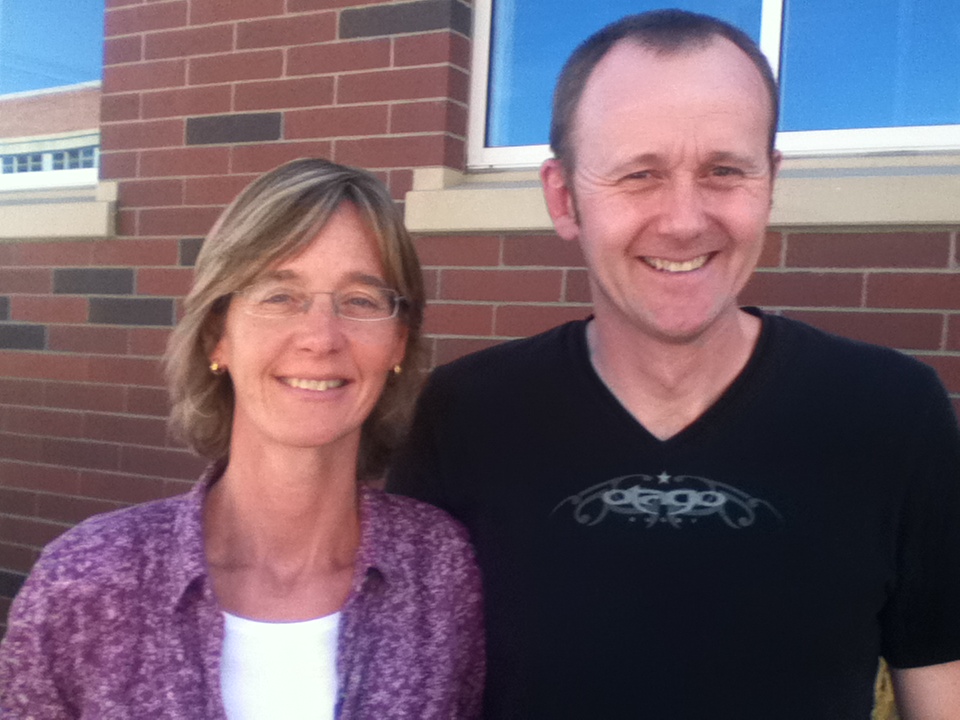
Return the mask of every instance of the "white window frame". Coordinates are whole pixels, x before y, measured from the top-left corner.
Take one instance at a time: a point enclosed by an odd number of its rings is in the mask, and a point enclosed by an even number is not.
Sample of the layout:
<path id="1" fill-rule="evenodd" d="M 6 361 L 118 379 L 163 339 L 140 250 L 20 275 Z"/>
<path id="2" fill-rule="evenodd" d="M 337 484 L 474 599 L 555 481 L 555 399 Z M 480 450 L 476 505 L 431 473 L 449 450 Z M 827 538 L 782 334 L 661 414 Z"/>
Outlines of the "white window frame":
<path id="1" fill-rule="evenodd" d="M 935 126 L 895 127 L 836 130 L 781 132 L 777 135 L 777 147 L 787 157 L 811 157 L 828 155 L 875 154 L 903 152 L 948 152 L 960 149 L 960 125 L 941 125 Z M 467 166 L 469 170 L 512 169 L 537 167 L 552 154 L 548 145 L 485 147 L 486 135 L 493 0 L 474 0 L 474 29 L 467 146 Z M 784 0 L 762 0 L 761 13 L 760 46 L 769 59 L 775 76 L 779 74 L 780 47 Z"/>

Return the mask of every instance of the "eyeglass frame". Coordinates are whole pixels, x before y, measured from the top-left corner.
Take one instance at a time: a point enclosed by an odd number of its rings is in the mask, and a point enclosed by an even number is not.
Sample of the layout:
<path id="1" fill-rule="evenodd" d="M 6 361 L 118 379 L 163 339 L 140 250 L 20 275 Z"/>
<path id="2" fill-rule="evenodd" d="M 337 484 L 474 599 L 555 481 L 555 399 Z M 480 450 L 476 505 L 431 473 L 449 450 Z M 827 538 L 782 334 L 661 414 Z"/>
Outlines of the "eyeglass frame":
<path id="1" fill-rule="evenodd" d="M 372 289 L 383 294 L 391 299 L 392 311 L 390 315 L 383 317 L 368 318 L 354 317 L 342 314 L 337 299 L 350 290 L 316 291 L 304 291 L 305 301 L 297 311 L 289 314 L 265 314 L 256 312 L 257 305 L 253 304 L 241 305 L 241 311 L 250 316 L 267 319 L 289 319 L 308 314 L 313 305 L 316 295 L 329 295 L 334 316 L 339 319 L 365 323 L 381 322 L 394 319 L 399 316 L 401 306 L 406 302 L 406 298 L 397 291 L 391 288 L 371 286 Z M 258 288 L 258 284 L 253 284 L 231 294 L 250 300 L 250 293 Z"/>

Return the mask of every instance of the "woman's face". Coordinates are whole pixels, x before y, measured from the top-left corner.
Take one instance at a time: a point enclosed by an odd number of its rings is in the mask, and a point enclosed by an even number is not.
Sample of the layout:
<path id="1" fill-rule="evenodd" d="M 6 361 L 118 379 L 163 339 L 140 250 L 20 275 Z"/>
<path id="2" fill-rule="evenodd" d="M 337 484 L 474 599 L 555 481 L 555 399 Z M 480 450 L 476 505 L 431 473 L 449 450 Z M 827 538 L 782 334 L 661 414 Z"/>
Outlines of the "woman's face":
<path id="1" fill-rule="evenodd" d="M 210 357 L 230 372 L 236 398 L 230 445 L 248 447 L 252 443 L 303 448 L 332 447 L 355 452 L 363 423 L 379 399 L 389 373 L 403 358 L 407 332 L 398 317 L 382 320 L 356 320 L 336 315 L 331 293 L 338 293 L 350 314 L 370 313 L 371 302 L 388 290 L 375 236 L 353 205 L 347 202 L 338 209 L 308 246 L 299 254 L 270 269 L 248 290 L 233 296 L 227 313 L 223 334 Z M 305 313 L 269 316 L 291 296 L 313 298 Z"/>

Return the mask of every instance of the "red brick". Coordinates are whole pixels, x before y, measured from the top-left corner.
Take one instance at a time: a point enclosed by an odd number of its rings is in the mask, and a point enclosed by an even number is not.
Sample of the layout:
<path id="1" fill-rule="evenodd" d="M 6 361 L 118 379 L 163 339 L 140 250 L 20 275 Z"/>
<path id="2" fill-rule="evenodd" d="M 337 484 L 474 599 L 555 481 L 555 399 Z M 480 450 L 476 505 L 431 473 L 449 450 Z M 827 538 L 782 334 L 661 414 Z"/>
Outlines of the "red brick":
<path id="1" fill-rule="evenodd" d="M 758 271 L 751 278 L 739 298 L 741 304 L 768 307 L 800 306 L 817 307 L 861 307 L 863 275 L 859 273 L 826 273 L 804 272 Z"/>
<path id="2" fill-rule="evenodd" d="M 0 433 L 0 456 L 6 460 L 15 460 L 27 462 L 40 462 L 43 458 L 43 438 L 31 436 L 18 433 L 5 433 Z"/>
<path id="3" fill-rule="evenodd" d="M 140 176 L 152 178 L 163 177 L 226 174 L 228 170 L 230 147 L 190 147 L 173 149 L 149 150 L 142 153 L 140 164 Z"/>
<path id="4" fill-rule="evenodd" d="M 13 351 L 0 351 L 0 375 L 12 377 L 62 380 L 86 380 L 89 370 L 89 365 L 86 358 L 68 355 Z"/>
<path id="5" fill-rule="evenodd" d="M 146 0 L 105 0 L 105 8 L 113 8 L 126 6 L 133 5 L 138 5 L 143 4 Z"/>
<path id="6" fill-rule="evenodd" d="M 358 6 L 383 3 L 383 0 L 288 0 L 288 12 L 299 12 L 328 9 L 351 6 Z"/>
<path id="7" fill-rule="evenodd" d="M 162 498 L 163 480 L 159 479 L 133 476 L 128 473 L 112 473 L 90 470 L 80 472 L 80 494 L 87 497 L 92 497 L 124 503 L 140 503 Z"/>
<path id="8" fill-rule="evenodd" d="M 789 267 L 905 268 L 947 268 L 949 261 L 950 239 L 948 233 L 914 233 L 904 232 L 888 233 L 869 233 L 804 234 L 794 233 L 788 234 L 786 260 Z"/>
<path id="9" fill-rule="evenodd" d="M 220 207 L 181 207 L 179 208 L 167 208 L 145 209 L 140 212 L 140 234 L 163 236 L 204 236 L 209 230 L 221 211 Z"/>
<path id="10" fill-rule="evenodd" d="M 123 357 L 114 357 L 106 356 L 96 358 L 90 365 L 88 372 L 89 379 L 94 382 L 126 383 L 131 385 L 164 386 L 158 360 Z"/>
<path id="11" fill-rule="evenodd" d="M 433 335 L 491 335 L 493 328 L 493 305 L 451 303 L 430 303 L 426 309 L 424 332 Z"/>
<path id="12" fill-rule="evenodd" d="M 138 235 L 138 220 L 139 214 L 137 210 L 125 209 L 121 209 L 117 211 L 115 223 L 115 229 L 116 235 L 121 237 Z"/>
<path id="13" fill-rule="evenodd" d="M 292 76 L 301 75 L 318 75 L 390 67 L 390 43 L 389 39 L 348 41 L 291 48 L 288 55 L 287 74 Z"/>
<path id="14" fill-rule="evenodd" d="M 832 333 L 871 343 L 907 350 L 935 350 L 940 348 L 942 330 L 942 317 L 936 314 L 907 313 L 859 312 L 845 312 L 802 310 L 785 311 L 783 315 L 803 321 Z"/>
<path id="15" fill-rule="evenodd" d="M 41 518 L 59 522 L 78 523 L 94 515 L 108 512 L 120 508 L 120 504 L 100 499 L 44 494 L 38 494 L 38 514 Z"/>
<path id="16" fill-rule="evenodd" d="M 949 393 L 953 394 L 960 393 L 960 356 L 952 355 L 931 355 L 917 354 L 916 357 L 934 368 L 937 372 Z"/>
<path id="17" fill-rule="evenodd" d="M 582 319 L 588 316 L 593 310 L 588 306 L 551 305 L 547 306 L 535 305 L 504 305 L 497 308 L 494 330 L 494 334 L 498 336 L 515 337 L 525 337 L 534 335 L 569 321 Z"/>
<path id="18" fill-rule="evenodd" d="M 269 143 L 233 146 L 232 150 L 231 173 L 263 173 L 293 159 L 308 157 L 331 157 L 331 144 L 327 142 L 293 142 L 291 143 Z"/>
<path id="19" fill-rule="evenodd" d="M 554 235 L 535 235 L 507 236 L 504 241 L 504 265 L 510 266 L 583 267 L 583 257 L 578 243 L 565 241 Z"/>
<path id="20" fill-rule="evenodd" d="M 68 526 L 36 519 L 5 517 L 0 520 L 0 540 L 34 546 L 38 548 L 47 545 L 68 529 Z"/>
<path id="21" fill-rule="evenodd" d="M 439 280 L 440 270 L 427 269 L 423 271 L 424 293 L 427 300 L 439 299 Z"/>
<path id="22" fill-rule="evenodd" d="M 467 111 L 465 107 L 452 101 L 430 100 L 426 101 L 397 104 L 391 106 L 390 129 L 392 133 L 442 131 L 461 137 L 466 137 Z"/>
<path id="23" fill-rule="evenodd" d="M 206 27 L 181 29 L 164 32 L 155 32 L 145 35 L 144 55 L 147 60 L 212 54 L 228 52 L 233 49 L 233 29 L 231 25 L 207 26 Z"/>
<path id="24" fill-rule="evenodd" d="M 336 12 L 323 12 L 309 15 L 296 15 L 243 22 L 237 25 L 237 47 L 243 49 L 273 47 L 287 47 L 295 45 L 305 45 L 330 41 L 336 37 Z"/>
<path id="25" fill-rule="evenodd" d="M 142 40 L 140 35 L 132 35 L 123 37 L 109 38 L 105 39 L 103 53 L 103 64 L 106 66 L 139 61 L 143 58 L 141 46 Z"/>
<path id="26" fill-rule="evenodd" d="M 172 2 L 154 2 L 144 5 L 119 9 L 106 9 L 104 27 L 104 33 L 106 38 L 160 29 L 185 26 L 187 17 L 187 0 L 176 0 Z"/>
<path id="27" fill-rule="evenodd" d="M 185 194 L 185 203 L 191 205 L 225 205 L 231 201 L 251 182 L 255 179 L 257 175 L 232 175 L 192 178 L 186 179 Z"/>
<path id="28" fill-rule="evenodd" d="M 191 58 L 189 62 L 189 85 L 197 85 L 258 79 L 277 78 L 283 74 L 283 53 L 279 50 L 236 52 L 226 55 Z"/>
<path id="29" fill-rule="evenodd" d="M 387 132 L 388 105 L 367 105 L 359 106 L 316 108 L 300 111 L 287 111 L 284 116 L 284 135 L 286 139 L 320 138 L 379 135 Z"/>
<path id="30" fill-rule="evenodd" d="M 145 356 L 160 356 L 164 353 L 169 335 L 169 330 L 164 328 L 131 328 L 130 333 L 130 352 L 132 355 Z"/>
<path id="31" fill-rule="evenodd" d="M 191 268 L 139 268 L 136 272 L 136 286 L 138 295 L 168 296 L 185 296 L 189 290 L 193 280 L 193 272 Z"/>
<path id="32" fill-rule="evenodd" d="M 231 89 L 228 85 L 193 88 L 186 88 L 142 93 L 143 118 L 180 117 L 209 114 L 226 113 L 231 109 Z"/>
<path id="33" fill-rule="evenodd" d="M 90 325 L 54 325 L 49 328 L 48 346 L 51 351 L 74 352 L 98 354 L 125 354 L 128 342 L 127 330 L 125 328 Z"/>
<path id="34" fill-rule="evenodd" d="M 137 168 L 138 154 L 135 152 L 105 152 L 100 155 L 100 178 L 106 180 L 110 180 L 134 177 L 137 173 Z"/>
<path id="35" fill-rule="evenodd" d="M 470 40 L 456 33 L 445 31 L 415 35 L 402 36 L 395 38 L 394 61 L 395 66 L 405 66 L 450 63 L 468 71 L 470 65 Z"/>
<path id="36" fill-rule="evenodd" d="M 271 110 L 300 107 L 313 107 L 327 105 L 333 101 L 334 82 L 332 77 L 311 77 L 313 78 L 280 79 L 263 82 L 252 82 L 239 84 L 235 89 L 234 105 L 236 110 L 252 110 L 256 109 Z"/>
<path id="37" fill-rule="evenodd" d="M 38 436 L 69 437 L 81 437 L 82 414 L 75 412 L 35 408 L 9 407 L 5 414 L 3 430 L 7 432 Z"/>
<path id="38" fill-rule="evenodd" d="M 15 296 L 10 300 L 11 320 L 44 323 L 81 323 L 87 321 L 88 305 L 86 298 L 74 297 L 46 296 Z"/>
<path id="39" fill-rule="evenodd" d="M 73 493 L 78 486 L 79 473 L 77 469 L 3 460 L 0 464 L 0 485 L 7 487 L 16 487 L 51 492 Z M 41 440 L 35 439 L 38 444 Z"/>
<path id="40" fill-rule="evenodd" d="M 529 270 L 454 270 L 442 270 L 441 277 L 441 297 L 448 300 L 485 300 L 498 302 L 525 301 L 558 301 L 560 297 L 562 275 L 561 271 Z"/>
<path id="41" fill-rule="evenodd" d="M 960 308 L 960 272 L 949 273 L 889 273 L 868 274 L 866 300 L 868 307 L 954 310 Z"/>
<path id="42" fill-rule="evenodd" d="M 586 270 L 571 269 L 565 271 L 564 290 L 562 300 L 566 302 L 583 303 L 588 303 L 592 302 L 592 298 L 590 288 L 589 275 Z"/>
<path id="43" fill-rule="evenodd" d="M 120 445 L 84 440 L 71 440 L 55 438 L 46 438 L 43 444 L 43 453 L 44 461 L 53 464 L 76 468 L 86 468 L 106 470 L 115 470 L 119 468 Z"/>
<path id="44" fill-rule="evenodd" d="M 2 402 L 8 405 L 33 405 L 42 394 L 44 385 L 41 381 L 0 378 L 0 398 L 2 398 Z"/>
<path id="45" fill-rule="evenodd" d="M 33 294 L 50 293 L 52 289 L 52 270 L 46 269 L 0 268 L 0 294 L 21 293 Z"/>
<path id="46" fill-rule="evenodd" d="M 181 119 L 171 119 L 145 122 L 130 122 L 119 124 L 108 124 L 101 127 L 101 145 L 106 150 L 120 150 L 180 146 L 184 145 L 184 129 L 185 121 Z"/>
<path id="47" fill-rule="evenodd" d="M 66 242 L 37 242 L 24 244 L 20 249 L 18 257 L 18 265 L 63 267 L 74 266 L 85 266 L 91 263 L 92 253 L 96 243 L 92 241 L 70 241 Z"/>
<path id="48" fill-rule="evenodd" d="M 335 146 L 336 160 L 341 163 L 368 168 L 384 168 L 418 166 L 439 166 L 458 167 L 457 150 L 462 151 L 463 144 L 445 135 L 430 135 L 398 136 L 337 141 Z"/>
<path id="49" fill-rule="evenodd" d="M 84 418 L 83 429 L 83 437 L 95 440 L 128 444 L 156 446 L 161 447 L 165 445 L 167 439 L 166 422 L 163 418 L 148 418 L 125 415 L 119 415 L 92 413 L 87 413 Z"/>
<path id="50" fill-rule="evenodd" d="M 445 364 L 465 355 L 499 344 L 504 341 L 499 339 L 475 338 L 437 338 L 432 366 Z"/>
<path id="51" fill-rule="evenodd" d="M 142 265 L 175 265 L 178 261 L 178 244 L 176 240 L 164 239 L 126 239 L 98 241 L 94 249 L 94 262 L 100 265 L 108 266 L 127 265 L 133 266 Z"/>
<path id="52" fill-rule="evenodd" d="M 66 382 L 47 382 L 44 388 L 42 405 L 48 407 L 109 412 L 118 412 L 124 409 L 126 398 L 126 388 L 121 385 L 95 384 Z"/>
<path id="53" fill-rule="evenodd" d="M 388 176 L 386 183 L 393 199 L 399 203 L 403 203 L 407 192 L 413 189 L 413 171 L 409 169 L 393 169 L 388 172 Z"/>
<path id="54" fill-rule="evenodd" d="M 127 94 L 107 95 L 101 96 L 100 117 L 102 123 L 132 120 L 139 118 L 140 114 L 140 93 L 129 93 Z"/>
<path id="55" fill-rule="evenodd" d="M 392 70 L 346 75 L 340 78 L 337 93 L 337 102 L 343 104 L 350 103 L 379 102 L 390 100 L 409 100 L 425 98 L 449 97 L 465 103 L 467 99 L 467 78 L 461 71 L 448 67 L 425 67 L 412 69 Z"/>
<path id="56" fill-rule="evenodd" d="M 772 232 L 768 232 L 758 262 L 758 267 L 767 268 L 780 267 L 782 264 L 781 260 L 783 245 L 783 237 L 780 233 Z"/>
<path id="57" fill-rule="evenodd" d="M 37 493 L 29 490 L 17 489 L 0 488 L 0 504 L 3 514 L 27 516 L 35 516 L 37 507 Z"/>
<path id="58" fill-rule="evenodd" d="M 198 477 L 206 465 L 206 461 L 183 450 L 165 449 L 128 446 L 123 448 L 120 470 L 141 474 L 194 480 Z"/>
<path id="59" fill-rule="evenodd" d="M 128 391 L 127 404 L 125 408 L 127 412 L 135 414 L 166 417 L 169 413 L 168 392 L 163 388 L 131 387 Z"/>
<path id="60" fill-rule="evenodd" d="M 453 235 L 447 236 L 426 235 L 415 238 L 417 253 L 423 266 L 498 266 L 500 259 L 501 237 L 496 235 Z"/>
<path id="61" fill-rule="evenodd" d="M 176 179 L 167 179 L 155 180 L 150 179 L 146 180 L 129 180 L 120 184 L 119 189 L 119 205 L 129 208 L 140 207 L 175 206 L 183 204 L 183 181 Z"/>
<path id="62" fill-rule="evenodd" d="M 103 94 L 183 86 L 186 80 L 186 62 L 181 59 L 175 59 L 106 67 L 103 71 L 102 90 Z"/>
<path id="63" fill-rule="evenodd" d="M 234 20 L 284 14 L 284 0 L 192 0 L 190 11 L 190 24 L 197 25 Z"/>
<path id="64" fill-rule="evenodd" d="M 952 351 L 960 351 L 960 314 L 952 314 L 948 316 L 948 334 L 946 344 L 946 349 Z M 0 388 L 0 396 L 2 396 L 2 388 Z"/>

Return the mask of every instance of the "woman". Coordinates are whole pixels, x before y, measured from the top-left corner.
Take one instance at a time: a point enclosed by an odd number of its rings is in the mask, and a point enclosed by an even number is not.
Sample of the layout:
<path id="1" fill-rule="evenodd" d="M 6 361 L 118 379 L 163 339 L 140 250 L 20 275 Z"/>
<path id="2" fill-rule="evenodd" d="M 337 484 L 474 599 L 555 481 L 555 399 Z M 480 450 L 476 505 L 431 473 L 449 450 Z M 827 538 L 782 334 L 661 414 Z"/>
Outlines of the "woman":
<path id="1" fill-rule="evenodd" d="M 90 519 L 48 546 L 11 608 L 8 633 L 0 651 L 0 716 L 38 718 L 376 718 L 467 718 L 477 716 L 484 670 L 478 573 L 463 531 L 439 510 L 357 484 L 381 474 L 412 394 L 424 300 L 420 271 L 412 245 L 385 188 L 368 173 L 320 160 L 297 160 L 256 180 L 227 208 L 208 237 L 197 261 L 195 282 L 167 351 L 166 365 L 172 398 L 172 425 L 194 449 L 214 461 L 191 493 Z"/>

